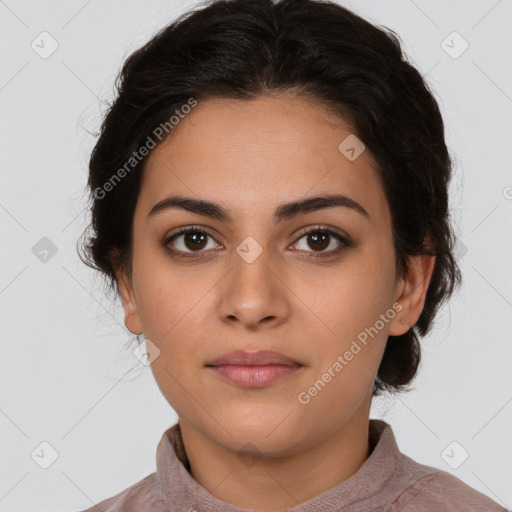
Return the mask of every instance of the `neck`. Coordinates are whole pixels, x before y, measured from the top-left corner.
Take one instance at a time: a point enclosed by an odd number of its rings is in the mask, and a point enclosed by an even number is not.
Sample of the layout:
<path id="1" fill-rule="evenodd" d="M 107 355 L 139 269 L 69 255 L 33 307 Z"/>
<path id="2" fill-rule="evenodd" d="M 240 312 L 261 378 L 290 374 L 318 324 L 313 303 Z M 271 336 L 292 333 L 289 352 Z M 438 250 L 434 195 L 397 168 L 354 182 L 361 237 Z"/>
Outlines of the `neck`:
<path id="1" fill-rule="evenodd" d="M 356 416 L 347 424 L 299 452 L 279 457 L 259 457 L 253 465 L 242 461 L 237 453 L 219 444 L 193 429 L 190 424 L 180 422 L 183 441 L 190 466 L 190 473 L 196 481 L 218 499 L 242 508 L 252 509 L 264 512 L 279 511 L 307 501 L 346 480 L 358 471 L 370 454 L 370 448 L 368 440 L 369 428 L 369 407 Z"/>

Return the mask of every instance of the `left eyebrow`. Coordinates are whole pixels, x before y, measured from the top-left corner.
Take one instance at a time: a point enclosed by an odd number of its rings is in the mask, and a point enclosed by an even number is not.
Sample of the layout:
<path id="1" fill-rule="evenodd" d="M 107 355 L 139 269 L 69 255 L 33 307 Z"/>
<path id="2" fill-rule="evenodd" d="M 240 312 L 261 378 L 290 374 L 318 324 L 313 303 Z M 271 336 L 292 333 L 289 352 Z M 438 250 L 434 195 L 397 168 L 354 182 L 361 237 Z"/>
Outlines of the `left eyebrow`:
<path id="1" fill-rule="evenodd" d="M 274 211 L 274 219 L 276 224 L 282 221 L 290 219 L 300 214 L 304 214 L 324 209 L 336 207 L 342 207 L 350 209 L 359 213 L 370 221 L 370 216 L 366 210 L 361 204 L 347 196 L 341 195 L 322 195 L 282 204 Z M 224 222 L 233 223 L 233 218 L 229 211 L 220 204 L 205 200 L 181 196 L 170 196 L 156 203 L 149 212 L 148 216 L 152 216 L 156 214 L 172 208 L 179 208 L 196 214 L 213 218 Z"/>

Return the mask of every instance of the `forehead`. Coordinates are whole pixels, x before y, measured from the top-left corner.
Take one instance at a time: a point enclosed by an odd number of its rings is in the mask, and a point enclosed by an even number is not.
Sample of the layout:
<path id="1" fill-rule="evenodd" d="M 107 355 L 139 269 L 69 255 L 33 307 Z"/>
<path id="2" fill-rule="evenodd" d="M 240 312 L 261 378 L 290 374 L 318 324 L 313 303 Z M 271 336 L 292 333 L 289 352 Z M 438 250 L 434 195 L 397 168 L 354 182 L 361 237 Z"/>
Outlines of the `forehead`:
<path id="1" fill-rule="evenodd" d="M 174 127 L 169 137 L 151 152 L 146 163 L 145 176 L 139 199 L 141 209 L 147 213 L 154 204 L 169 195 L 177 193 L 222 203 L 235 215 L 252 215 L 267 210 L 272 214 L 275 205 L 310 196 L 325 194 L 344 194 L 362 204 L 369 214 L 372 222 L 389 222 L 389 209 L 376 170 L 376 164 L 367 148 L 354 159 L 343 153 L 347 146 L 355 146 L 356 152 L 361 150 L 350 125 L 335 117 L 318 104 L 286 94 L 273 97 L 264 97 L 253 100 L 215 99 L 201 102 Z"/>

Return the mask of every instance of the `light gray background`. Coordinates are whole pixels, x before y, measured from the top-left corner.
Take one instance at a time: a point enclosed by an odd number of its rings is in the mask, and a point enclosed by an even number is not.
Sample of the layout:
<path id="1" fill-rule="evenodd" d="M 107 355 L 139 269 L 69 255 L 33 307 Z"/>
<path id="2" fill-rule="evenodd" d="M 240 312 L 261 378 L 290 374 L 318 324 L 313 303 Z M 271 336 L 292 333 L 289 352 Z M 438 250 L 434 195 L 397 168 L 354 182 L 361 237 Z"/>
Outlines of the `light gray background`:
<path id="1" fill-rule="evenodd" d="M 155 470 L 155 450 L 162 433 L 178 419 L 159 391 L 149 370 L 123 348 L 128 337 L 120 307 L 108 305 L 98 279 L 79 260 L 74 246 L 85 225 L 87 159 L 95 140 L 90 133 L 98 129 L 105 100 L 111 99 L 114 79 L 125 57 L 195 2 L 152 0 L 145 2 L 113 0 L 34 1 L 0 0 L 1 65 L 0 70 L 1 145 L 0 160 L 0 311 L 2 331 L 2 356 L 0 360 L 0 511 L 79 511 L 123 490 Z M 437 328 L 423 343 L 424 359 L 413 391 L 395 400 L 377 400 L 371 417 L 382 417 L 393 426 L 401 450 L 419 462 L 445 469 L 505 506 L 512 508 L 511 377 L 512 343 L 512 293 L 511 258 L 512 176 L 509 153 L 511 145 L 512 81 L 511 50 L 512 0 L 354 1 L 339 2 L 374 22 L 391 28 L 401 36 L 406 52 L 427 77 L 443 111 L 449 148 L 458 157 L 451 191 L 464 283 L 460 293 L 440 315 Z M 30 456 L 43 440 L 51 444 L 60 456 L 48 469 L 42 469 Z M 56 51 L 44 60 L 30 45 L 45 30 L 59 43 Z M 456 470 L 447 464 L 441 453 L 454 440 L 470 455 Z M 48 237 L 58 250 L 45 264 L 31 250 L 42 237 Z M 464 40 L 451 32 L 457 31 L 470 47 L 455 59 L 444 50 L 458 53 Z M 458 445 L 450 455 L 457 461 L 461 449 Z"/>

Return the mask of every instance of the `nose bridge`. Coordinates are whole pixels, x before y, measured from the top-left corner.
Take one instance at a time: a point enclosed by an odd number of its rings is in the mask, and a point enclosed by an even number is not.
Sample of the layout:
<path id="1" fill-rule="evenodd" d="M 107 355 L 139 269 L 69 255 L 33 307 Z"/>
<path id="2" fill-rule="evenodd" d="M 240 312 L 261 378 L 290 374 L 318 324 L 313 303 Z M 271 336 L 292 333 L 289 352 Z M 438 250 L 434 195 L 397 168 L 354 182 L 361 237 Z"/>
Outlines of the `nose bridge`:
<path id="1" fill-rule="evenodd" d="M 281 322 L 288 313 L 288 300 L 286 294 L 286 289 L 277 275 L 278 263 L 272 260 L 270 251 L 265 250 L 254 238 L 248 237 L 240 243 L 232 254 L 231 259 L 232 270 L 228 275 L 227 281 L 224 289 L 220 311 L 224 321 L 236 321 L 249 326 L 255 326 L 264 320 L 268 322 L 271 318 L 275 323 Z"/>

